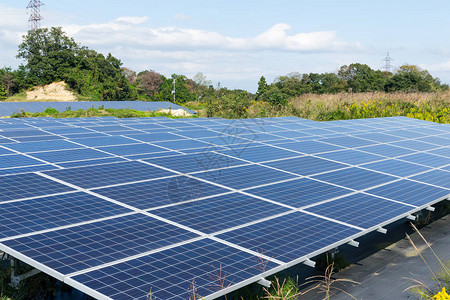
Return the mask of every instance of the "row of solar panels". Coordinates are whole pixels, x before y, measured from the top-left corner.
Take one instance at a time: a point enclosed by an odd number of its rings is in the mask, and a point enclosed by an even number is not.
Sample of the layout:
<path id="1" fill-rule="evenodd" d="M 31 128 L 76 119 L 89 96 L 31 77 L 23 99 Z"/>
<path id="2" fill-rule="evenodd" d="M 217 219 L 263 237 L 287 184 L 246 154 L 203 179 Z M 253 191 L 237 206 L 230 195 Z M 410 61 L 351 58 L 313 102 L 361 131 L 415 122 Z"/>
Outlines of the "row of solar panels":
<path id="1" fill-rule="evenodd" d="M 136 101 L 72 101 L 70 102 L 0 102 L 0 116 L 10 116 L 15 113 L 23 112 L 35 113 L 44 111 L 48 108 L 52 108 L 61 112 L 69 110 L 75 111 L 81 109 L 85 110 L 91 108 L 129 109 L 132 109 L 140 111 L 156 111 L 162 109 L 182 109 L 192 114 L 195 114 L 195 112 L 175 104 L 164 101 L 158 102 Z"/>
<path id="2" fill-rule="evenodd" d="M 314 256 L 448 198 L 450 186 L 450 126 L 399 117 L 319 123 L 297 118 L 279 118 L 243 120 L 197 119 L 174 120 L 163 118 L 139 119 L 95 118 L 73 119 L 0 119 L 0 249 L 95 297 L 118 299 L 144 298 L 151 288 L 155 299 L 187 299 L 190 283 L 195 279 L 199 294 L 209 300 L 224 294 L 214 286 L 218 269 L 225 274 L 229 292 L 300 262 L 307 262 Z"/>

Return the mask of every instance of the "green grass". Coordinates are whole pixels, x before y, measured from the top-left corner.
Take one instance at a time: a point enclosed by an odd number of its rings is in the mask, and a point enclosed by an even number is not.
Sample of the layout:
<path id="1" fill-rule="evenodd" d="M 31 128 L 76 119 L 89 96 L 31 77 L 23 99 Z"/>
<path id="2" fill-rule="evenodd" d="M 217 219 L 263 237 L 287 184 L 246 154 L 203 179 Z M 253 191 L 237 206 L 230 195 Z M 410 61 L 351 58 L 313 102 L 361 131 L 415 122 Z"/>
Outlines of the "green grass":
<path id="1" fill-rule="evenodd" d="M 173 116 L 168 113 L 155 112 L 147 111 L 140 111 L 129 109 L 102 109 L 90 108 L 86 110 L 81 110 L 83 109 L 73 111 L 69 110 L 62 112 L 60 112 L 55 109 L 51 108 L 47 108 L 44 112 L 34 113 L 22 112 L 11 115 L 11 118 L 19 118 L 42 117 L 65 118 L 92 117 L 102 117 L 111 116 L 119 118 L 149 117 L 162 117 L 175 118 L 194 118 L 197 116 L 187 117 L 179 117 Z"/>

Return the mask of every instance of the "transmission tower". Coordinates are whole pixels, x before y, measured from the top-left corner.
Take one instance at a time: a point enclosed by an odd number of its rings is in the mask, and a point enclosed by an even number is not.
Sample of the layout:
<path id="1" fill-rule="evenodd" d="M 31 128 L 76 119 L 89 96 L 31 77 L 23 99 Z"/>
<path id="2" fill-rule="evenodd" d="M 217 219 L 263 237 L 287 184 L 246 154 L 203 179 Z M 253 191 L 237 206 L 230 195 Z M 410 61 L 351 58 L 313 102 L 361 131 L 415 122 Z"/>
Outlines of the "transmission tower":
<path id="1" fill-rule="evenodd" d="M 391 72 L 391 67 L 392 69 L 391 62 L 393 60 L 390 56 L 388 51 L 387 54 L 385 58 L 382 60 L 385 62 L 384 69 L 386 72 Z"/>
<path id="2" fill-rule="evenodd" d="M 27 9 L 30 15 L 29 20 L 29 25 L 32 31 L 35 31 L 41 28 L 41 21 L 43 18 L 40 13 L 40 9 L 44 4 L 42 1 L 38 0 L 30 0 L 29 5 L 28 3 Z"/>

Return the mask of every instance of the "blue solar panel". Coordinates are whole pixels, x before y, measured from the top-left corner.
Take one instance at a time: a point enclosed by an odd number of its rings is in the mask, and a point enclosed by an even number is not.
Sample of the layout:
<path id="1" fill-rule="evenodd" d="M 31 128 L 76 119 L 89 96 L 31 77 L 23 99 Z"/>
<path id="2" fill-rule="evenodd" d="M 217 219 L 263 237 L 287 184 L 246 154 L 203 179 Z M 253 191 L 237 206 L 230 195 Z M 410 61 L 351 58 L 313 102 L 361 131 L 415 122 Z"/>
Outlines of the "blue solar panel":
<path id="1" fill-rule="evenodd" d="M 389 144 L 378 144 L 376 145 L 364 147 L 359 148 L 358 150 L 368 152 L 370 153 L 388 157 L 394 157 L 411 154 L 415 152 L 414 150 L 399 147 L 393 146 Z"/>
<path id="2" fill-rule="evenodd" d="M 14 154 L 16 152 L 3 148 L 0 147 L 0 155 L 10 154 Z"/>
<path id="3" fill-rule="evenodd" d="M 328 184 L 305 178 L 301 178 L 296 180 L 270 185 L 247 190 L 246 192 L 287 205 L 298 208 L 334 198 L 340 196 L 353 192 L 347 189 Z"/>
<path id="4" fill-rule="evenodd" d="M 423 142 L 416 140 L 404 140 L 406 141 L 402 141 L 391 143 L 391 145 L 399 146 L 402 147 L 418 151 L 424 151 L 434 149 L 439 147 L 439 145 L 434 145 L 429 143 Z"/>
<path id="5" fill-rule="evenodd" d="M 166 223 L 141 214 L 130 215 L 68 228 L 2 242 L 5 245 L 63 274 L 67 274 L 104 264 L 180 242 L 195 238 L 195 234 Z"/>
<path id="6" fill-rule="evenodd" d="M 284 262 L 288 262 L 302 257 L 308 254 L 319 250 L 339 241 L 349 238 L 356 234 L 360 233 L 360 230 L 303 213 L 296 212 L 246 227 L 218 235 L 217 237 L 254 251 L 261 251 L 268 256 Z"/>
<path id="7" fill-rule="evenodd" d="M 328 144 L 317 141 L 304 141 L 302 142 L 293 142 L 281 144 L 277 144 L 278 147 L 280 147 L 294 151 L 296 151 L 307 154 L 313 154 L 332 151 L 343 149 L 342 147 Z"/>
<path id="8" fill-rule="evenodd" d="M 47 174 L 63 181 L 85 188 L 89 188 L 113 185 L 123 183 L 163 177 L 175 175 L 176 174 L 155 167 L 138 162 L 126 162 L 122 163 L 117 163 L 94 166 L 67 169 L 45 172 Z"/>
<path id="9" fill-rule="evenodd" d="M 82 192 L 78 192 L 23 201 L 17 202 L 0 204 L 0 238 L 11 237 L 32 232 L 69 225 L 76 223 L 98 219 L 130 212 L 130 210 L 123 207 Z"/>
<path id="10" fill-rule="evenodd" d="M 0 135 L 4 137 L 9 137 L 13 138 L 20 137 L 25 137 L 38 136 L 47 135 L 49 134 L 45 132 L 40 130 L 34 129 L 29 129 L 25 130 L 16 130 L 6 131 L 0 132 Z"/>
<path id="11" fill-rule="evenodd" d="M 410 178 L 413 180 L 416 180 L 422 182 L 450 189 L 450 171 L 450 167 L 448 167 L 443 169 L 448 171 L 438 170 L 433 170 Z"/>
<path id="12" fill-rule="evenodd" d="M 384 143 L 393 142 L 398 141 L 403 139 L 396 136 L 393 136 L 388 134 L 380 133 L 376 132 L 378 133 L 363 133 L 359 134 L 357 133 L 351 134 L 356 137 L 357 137 L 371 140 L 382 143 Z"/>
<path id="13" fill-rule="evenodd" d="M 10 144 L 4 146 L 12 150 L 24 153 L 33 152 L 46 151 L 59 150 L 70 149 L 83 148 L 83 146 L 77 145 L 68 141 L 62 140 L 54 140 L 50 141 L 27 142 Z"/>
<path id="14" fill-rule="evenodd" d="M 104 136 L 106 137 L 84 138 L 76 139 L 72 139 L 72 141 L 86 146 L 93 147 L 108 146 L 129 144 L 138 143 L 140 142 L 125 137 L 117 136 Z"/>
<path id="15" fill-rule="evenodd" d="M 375 142 L 358 138 L 349 136 L 345 136 L 343 137 L 338 137 L 322 139 L 319 141 L 332 144 L 343 147 L 352 148 L 364 146 L 371 145 L 375 144 Z"/>
<path id="16" fill-rule="evenodd" d="M 140 154 L 155 153 L 161 152 L 165 152 L 168 150 L 163 148 L 152 145 L 146 144 L 141 144 L 143 143 L 139 144 L 125 145 L 115 146 L 111 146 L 98 148 L 99 150 L 108 152 L 109 153 L 116 155 L 123 156 Z"/>
<path id="17" fill-rule="evenodd" d="M 59 136 L 53 135 L 42 135 L 40 136 L 22 137 L 18 137 L 12 138 L 16 141 L 19 142 L 29 142 L 38 141 L 42 141 L 59 140 L 64 138 Z"/>
<path id="18" fill-rule="evenodd" d="M 345 169 L 332 172 L 315 176 L 313 178 L 324 181 L 334 184 L 354 189 L 359 190 L 396 180 L 398 178 L 387 175 L 353 167 L 354 168 Z"/>
<path id="19" fill-rule="evenodd" d="M 380 224 L 412 210 L 413 207 L 387 200 L 382 199 L 364 194 L 354 194 L 335 200 L 314 206 L 306 209 L 307 211 L 356 226 L 364 228 L 369 228 L 380 225 Z"/>
<path id="20" fill-rule="evenodd" d="M 445 189 L 424 184 L 408 180 L 401 180 L 393 183 L 369 190 L 366 192 L 372 194 L 403 202 L 412 205 L 421 206 L 445 196 L 449 195 L 449 191 Z"/>
<path id="21" fill-rule="evenodd" d="M 123 158 L 117 157 L 106 157 L 108 158 L 91 159 L 87 160 L 83 160 L 71 162 L 61 162 L 57 163 L 57 165 L 63 168 L 73 168 L 85 166 L 90 166 L 97 165 L 114 163 L 119 162 L 124 162 L 129 161 Z"/>
<path id="22" fill-rule="evenodd" d="M 343 150 L 334 152 L 319 154 L 317 156 L 325 158 L 339 162 L 348 164 L 353 165 L 357 165 L 365 163 L 377 161 L 385 159 L 385 157 L 373 154 L 363 152 L 356 150 Z"/>
<path id="23" fill-rule="evenodd" d="M 294 157 L 302 156 L 302 154 L 270 146 L 259 146 L 257 147 L 233 148 L 233 150 L 229 150 L 221 151 L 220 153 L 242 159 L 252 162 L 258 162 L 269 161 L 275 159 Z"/>
<path id="24" fill-rule="evenodd" d="M 450 147 L 444 147 L 446 148 L 441 148 L 429 151 L 428 152 L 428 153 L 437 155 L 444 156 L 450 158 Z"/>
<path id="25" fill-rule="evenodd" d="M 174 150 L 192 149 L 197 148 L 206 148 L 211 145 L 210 144 L 196 140 L 179 140 L 175 141 L 171 141 L 155 142 L 153 144 L 167 149 Z"/>
<path id="26" fill-rule="evenodd" d="M 74 161 L 95 159 L 112 157 L 112 156 L 103 152 L 92 149 L 75 149 L 73 150 L 68 150 L 54 151 L 34 153 L 30 154 L 32 156 L 39 159 L 52 163 L 65 162 Z"/>
<path id="27" fill-rule="evenodd" d="M 9 139 L 0 137 L 0 144 L 4 144 L 13 143 L 14 141 Z"/>
<path id="28" fill-rule="evenodd" d="M 143 210 L 167 205 L 176 204 L 181 202 L 194 200 L 200 198 L 229 192 L 229 190 L 188 177 L 181 176 L 168 178 L 132 184 L 124 185 L 101 189 L 95 189 L 94 191 L 99 194 Z"/>
<path id="29" fill-rule="evenodd" d="M 415 164 L 394 159 L 388 159 L 386 160 L 377 162 L 363 165 L 365 166 L 362 167 L 372 170 L 386 173 L 391 174 L 397 176 L 404 177 L 409 176 L 429 170 L 430 168 L 423 166 Z"/>
<path id="30" fill-rule="evenodd" d="M 424 165 L 427 166 L 436 168 L 441 167 L 448 165 L 450 165 L 450 158 L 435 155 L 426 153 L 417 153 L 410 155 L 401 157 L 400 159 L 406 161 Z"/>
<path id="31" fill-rule="evenodd" d="M 11 200 L 27 198 L 72 191 L 73 189 L 69 187 L 32 173 L 28 173 L 30 174 L 14 175 L 0 177 L 0 203 Z"/>
<path id="32" fill-rule="evenodd" d="M 194 154 L 179 155 L 161 158 L 149 159 L 144 161 L 151 163 L 183 173 L 189 173 L 214 169 L 224 168 L 239 165 L 246 164 L 246 162 L 230 157 L 216 153 L 206 152 Z"/>
<path id="33" fill-rule="evenodd" d="M 205 233 L 209 234 L 265 218 L 288 211 L 289 210 L 281 206 L 238 193 L 215 197 L 161 209 L 151 212 L 154 214 Z"/>
<path id="34" fill-rule="evenodd" d="M 150 142 L 165 141 L 178 140 L 185 139 L 185 138 L 174 134 L 169 132 L 165 132 L 163 133 L 144 133 L 138 134 L 126 135 L 130 138 L 144 142 Z"/>
<path id="35" fill-rule="evenodd" d="M 0 156 L 0 169 L 14 168 L 19 167 L 29 166 L 42 165 L 46 163 L 26 156 L 21 154 L 13 154 L 11 155 L 6 155 Z"/>
<path id="36" fill-rule="evenodd" d="M 50 165 L 37 165 L 39 166 L 22 167 L 7 169 L 0 169 L 0 176 L 15 174 L 25 173 L 41 171 L 55 170 L 59 169 L 61 169 L 56 166 Z"/>
<path id="37" fill-rule="evenodd" d="M 262 272 L 257 257 L 226 245 L 207 239 L 199 241 L 111 266 L 73 277 L 72 279 L 113 299 L 123 300 L 134 299 L 145 299 L 151 288 L 154 299 L 175 300 L 185 300 L 191 296 L 189 289 L 194 279 L 198 295 L 208 295 L 219 291 L 210 277 L 216 278 L 219 271 L 226 275 L 225 285 L 235 284 L 257 275 Z M 266 270 L 268 271 L 278 265 L 268 260 Z"/>
<path id="38" fill-rule="evenodd" d="M 343 168 L 348 167 L 348 166 L 343 164 L 337 163 L 323 159 L 309 156 L 302 157 L 294 158 L 265 163 L 265 165 L 282 170 L 291 172 L 297 174 L 306 176 Z"/>
<path id="39" fill-rule="evenodd" d="M 258 256 L 257 250 L 287 263 L 317 254 L 366 233 L 360 230 L 388 223 L 448 196 L 450 167 L 449 127 L 405 118 L 387 118 L 318 122 L 296 118 L 248 119 L 244 120 L 143 118 L 97 118 L 64 119 L 41 118 L 0 120 L 0 143 L 7 142 L 0 147 L 0 187 L 0 236 L 25 235 L 0 244 L 0 249 L 8 250 L 6 243 L 22 255 L 35 267 L 45 266 L 64 275 L 77 271 L 84 286 L 68 281 L 93 296 L 102 293 L 115 299 L 143 298 L 152 286 L 161 299 L 180 299 L 195 273 L 204 297 L 214 292 L 207 288 L 212 282 L 204 263 L 220 261 L 235 277 L 238 283 L 246 279 L 257 280 L 261 270 L 248 272 L 240 260 Z M 192 232 L 209 234 L 225 231 L 219 236 L 228 242 L 215 238 L 199 237 Z M 214 249 L 219 246 L 231 251 L 229 255 L 221 251 L 210 254 L 207 249 Z M 74 190 L 58 181 L 92 191 L 85 193 Z M 248 253 L 244 253 L 225 245 L 229 242 L 235 243 Z M 143 267 L 140 260 L 152 256 L 152 265 Z M 165 254 L 170 264 L 161 274 L 161 265 Z M 202 260 L 192 265 L 185 264 L 199 255 Z M 175 257 L 181 261 L 179 268 L 173 266 Z M 30 172 L 40 171 L 53 180 Z M 37 161 L 13 151 L 42 159 Z M 5 174 L 22 173 L 19 177 Z M 199 252 L 188 252 L 195 247 Z"/>
<path id="40" fill-rule="evenodd" d="M 261 185 L 289 179 L 297 177 L 286 173 L 256 165 L 250 165 L 248 166 L 234 167 L 225 169 L 194 174 L 193 176 L 236 189 L 241 189 L 253 187 Z"/>

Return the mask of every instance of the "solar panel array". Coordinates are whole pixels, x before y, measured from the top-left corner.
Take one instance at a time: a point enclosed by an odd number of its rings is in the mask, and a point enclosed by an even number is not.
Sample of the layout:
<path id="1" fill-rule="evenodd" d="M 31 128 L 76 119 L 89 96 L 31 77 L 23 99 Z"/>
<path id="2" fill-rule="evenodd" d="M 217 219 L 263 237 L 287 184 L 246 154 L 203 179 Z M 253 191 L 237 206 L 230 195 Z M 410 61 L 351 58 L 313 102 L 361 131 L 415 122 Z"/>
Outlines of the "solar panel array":
<path id="1" fill-rule="evenodd" d="M 0 119 L 0 250 L 13 256 L 96 298 L 103 299 L 144 299 L 151 289 L 155 299 L 189 299 L 189 286 L 194 279 L 199 294 L 207 300 L 223 295 L 218 279 L 231 291 L 332 249 L 448 198 L 450 186 L 450 126 L 401 117 L 323 122 L 318 122 L 292 117 L 242 120 L 145 118 L 119 119 L 109 117 L 69 119 Z"/>
<path id="2" fill-rule="evenodd" d="M 156 111 L 162 109 L 182 109 L 192 114 L 195 114 L 195 112 L 175 104 L 164 101 L 159 102 L 137 101 L 74 101 L 70 102 L 0 102 L 0 116 L 9 116 L 15 113 L 18 113 L 22 111 L 32 113 L 42 112 L 49 108 L 53 108 L 61 112 L 69 110 L 77 110 L 81 109 L 86 110 L 90 108 L 101 108 L 99 107 L 115 109 L 132 109 L 142 111 Z"/>

